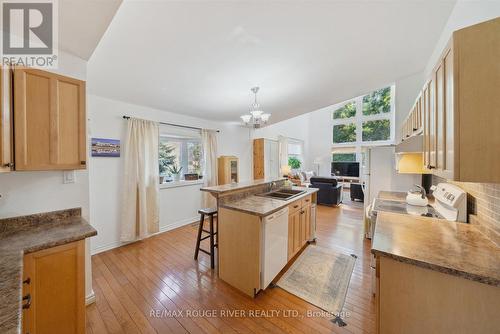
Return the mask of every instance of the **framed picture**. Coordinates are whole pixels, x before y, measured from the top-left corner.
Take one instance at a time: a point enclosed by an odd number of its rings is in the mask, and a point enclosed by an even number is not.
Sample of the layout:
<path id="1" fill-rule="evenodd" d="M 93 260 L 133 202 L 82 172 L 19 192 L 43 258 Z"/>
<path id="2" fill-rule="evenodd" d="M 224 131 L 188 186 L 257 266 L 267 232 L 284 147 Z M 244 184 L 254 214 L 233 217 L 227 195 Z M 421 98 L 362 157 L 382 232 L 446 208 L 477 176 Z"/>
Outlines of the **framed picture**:
<path id="1" fill-rule="evenodd" d="M 93 138 L 91 140 L 91 157 L 120 157 L 120 140 L 113 139 Z"/>

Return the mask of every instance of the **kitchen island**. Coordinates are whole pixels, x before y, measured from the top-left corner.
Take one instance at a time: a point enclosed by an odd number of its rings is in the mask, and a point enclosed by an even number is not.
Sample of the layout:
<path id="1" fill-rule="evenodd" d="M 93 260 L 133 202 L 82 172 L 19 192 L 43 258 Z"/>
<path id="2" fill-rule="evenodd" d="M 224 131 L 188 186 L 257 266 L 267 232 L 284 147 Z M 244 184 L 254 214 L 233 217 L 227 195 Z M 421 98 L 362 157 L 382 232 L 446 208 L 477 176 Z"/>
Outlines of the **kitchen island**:
<path id="1" fill-rule="evenodd" d="M 284 179 L 265 179 L 239 183 L 204 188 L 200 190 L 209 192 L 217 198 L 218 216 L 218 274 L 221 279 L 253 298 L 261 290 L 265 289 L 281 270 L 299 254 L 315 236 L 315 227 L 316 217 L 315 213 L 317 188 L 309 188 L 295 187 L 283 191 L 290 193 L 290 197 L 278 199 L 271 194 L 284 188 Z"/>

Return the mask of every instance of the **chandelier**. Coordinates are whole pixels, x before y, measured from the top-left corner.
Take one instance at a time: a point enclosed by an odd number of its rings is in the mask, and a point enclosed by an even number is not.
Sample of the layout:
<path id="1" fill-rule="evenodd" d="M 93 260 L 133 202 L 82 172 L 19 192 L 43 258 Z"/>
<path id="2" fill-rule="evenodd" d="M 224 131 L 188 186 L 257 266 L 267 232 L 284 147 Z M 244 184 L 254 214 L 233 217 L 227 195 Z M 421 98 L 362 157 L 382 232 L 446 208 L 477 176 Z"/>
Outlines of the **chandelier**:
<path id="1" fill-rule="evenodd" d="M 260 128 L 262 125 L 267 123 L 271 115 L 268 113 L 264 113 L 260 105 L 257 101 L 257 94 L 259 90 L 259 87 L 250 88 L 254 95 L 254 102 L 251 106 L 250 110 L 250 114 L 247 114 L 240 116 L 245 125 L 251 127 L 256 128 Z"/>

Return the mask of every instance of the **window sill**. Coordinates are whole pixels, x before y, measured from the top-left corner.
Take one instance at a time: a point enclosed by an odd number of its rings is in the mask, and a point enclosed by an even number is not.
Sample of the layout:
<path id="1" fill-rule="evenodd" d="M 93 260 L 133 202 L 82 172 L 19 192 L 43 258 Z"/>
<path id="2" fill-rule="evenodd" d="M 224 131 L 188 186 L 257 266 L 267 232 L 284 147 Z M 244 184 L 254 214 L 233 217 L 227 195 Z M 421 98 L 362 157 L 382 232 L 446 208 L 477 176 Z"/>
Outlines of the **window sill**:
<path id="1" fill-rule="evenodd" d="M 162 189 L 166 189 L 179 187 L 192 186 L 197 185 L 201 185 L 203 184 L 203 180 L 198 180 L 188 181 L 183 180 L 179 181 L 176 181 L 168 182 L 161 184 L 159 184 L 159 188 Z"/>

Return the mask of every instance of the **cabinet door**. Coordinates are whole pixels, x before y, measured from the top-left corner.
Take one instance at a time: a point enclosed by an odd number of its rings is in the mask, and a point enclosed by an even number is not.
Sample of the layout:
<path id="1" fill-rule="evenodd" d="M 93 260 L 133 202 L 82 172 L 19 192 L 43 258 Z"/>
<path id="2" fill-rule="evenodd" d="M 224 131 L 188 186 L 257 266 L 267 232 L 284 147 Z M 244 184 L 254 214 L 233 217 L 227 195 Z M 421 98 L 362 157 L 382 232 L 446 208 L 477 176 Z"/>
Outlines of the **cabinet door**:
<path id="1" fill-rule="evenodd" d="M 304 215 L 303 215 L 305 222 L 305 238 L 304 243 L 312 239 L 311 236 L 311 207 L 312 206 L 308 205 L 304 207 Z"/>
<path id="2" fill-rule="evenodd" d="M 301 214 L 301 210 L 297 211 L 293 214 L 293 253 L 295 254 L 299 251 L 301 247 L 300 240 L 300 228 Z"/>
<path id="3" fill-rule="evenodd" d="M 56 333 L 79 334 L 85 332 L 85 286 L 84 249 L 85 245 L 83 240 L 43 250 L 33 253 L 27 254 L 24 258 L 25 275 L 30 278 L 29 286 L 31 297 L 31 304 L 26 315 L 27 319 L 22 322 L 28 325 L 29 330 L 23 327 L 24 332 L 35 334 L 49 334 Z"/>
<path id="4" fill-rule="evenodd" d="M 292 214 L 290 214 L 288 218 L 288 260 L 289 260 L 293 257 L 294 253 L 294 215 Z"/>
<path id="5" fill-rule="evenodd" d="M 429 141 L 429 169 L 436 168 L 436 160 L 437 156 L 436 151 L 437 140 L 436 135 L 436 100 L 435 73 L 433 73 L 432 77 L 429 83 L 429 123 L 428 121 L 429 129 L 428 133 Z"/>
<path id="6" fill-rule="evenodd" d="M 86 168 L 86 126 L 85 103 L 85 82 L 51 73 L 39 70 L 29 69 L 14 69 L 14 113 L 16 170 L 59 170 L 82 169 Z"/>
<path id="7" fill-rule="evenodd" d="M 444 57 L 443 63 L 444 69 L 444 135 L 444 149 L 443 174 L 442 176 L 448 179 L 453 179 L 454 177 L 455 162 L 454 155 L 454 100 L 454 88 L 453 57 L 453 48 L 450 46 Z"/>
<path id="8" fill-rule="evenodd" d="M 239 168 L 238 163 L 238 159 L 231 159 L 229 165 L 230 163 L 230 173 L 231 183 L 238 183 L 239 181 L 239 171 L 238 173 Z"/>
<path id="9" fill-rule="evenodd" d="M 445 160 L 445 121 L 444 98 L 444 67 L 442 61 L 437 67 L 435 71 L 436 83 L 436 139 L 436 148 L 437 152 L 436 163 L 436 167 L 437 171 L 443 171 L 445 164 L 444 158 Z"/>
<path id="10" fill-rule="evenodd" d="M 12 132 L 11 86 L 11 78 L 10 69 L 0 65 L 0 172 L 7 172 L 12 170 L 13 162 L 13 142 L 12 138 L 13 130 Z"/>
<path id="11" fill-rule="evenodd" d="M 300 238 L 299 243 L 300 241 L 300 247 L 302 247 L 305 242 L 306 238 L 306 225 L 305 212 L 303 208 L 300 212 Z"/>
<path id="12" fill-rule="evenodd" d="M 422 110 L 423 118 L 423 138 L 424 142 L 423 153 L 423 158 L 424 168 L 428 168 L 430 162 L 429 153 L 429 146 L 430 142 L 429 137 L 429 85 L 428 83 L 424 86 L 423 95 L 423 106 Z"/>

